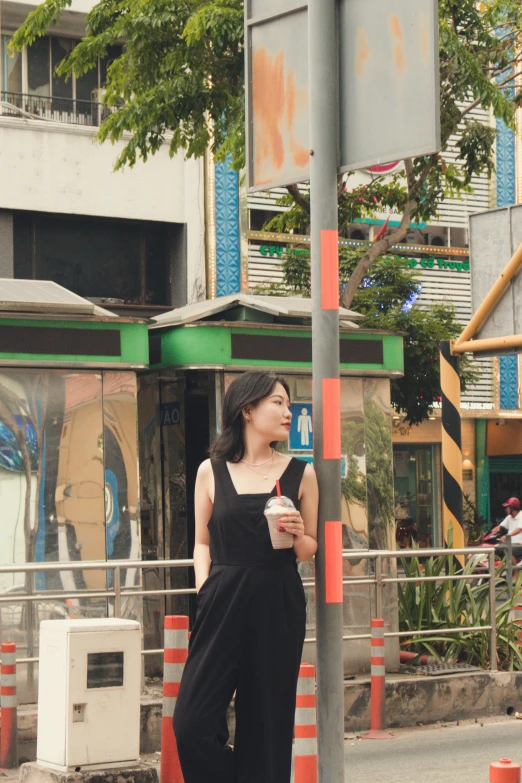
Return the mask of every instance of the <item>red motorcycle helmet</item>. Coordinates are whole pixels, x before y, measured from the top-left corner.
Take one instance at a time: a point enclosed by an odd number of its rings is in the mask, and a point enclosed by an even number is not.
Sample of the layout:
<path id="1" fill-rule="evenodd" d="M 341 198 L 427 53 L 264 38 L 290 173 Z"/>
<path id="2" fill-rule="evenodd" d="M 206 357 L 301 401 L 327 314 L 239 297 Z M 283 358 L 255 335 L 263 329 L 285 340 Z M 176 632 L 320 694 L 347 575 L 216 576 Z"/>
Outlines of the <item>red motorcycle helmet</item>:
<path id="1" fill-rule="evenodd" d="M 510 507 L 515 509 L 520 510 L 521 506 L 520 500 L 519 499 L 515 497 L 510 497 L 506 502 L 501 505 L 504 507 Z"/>

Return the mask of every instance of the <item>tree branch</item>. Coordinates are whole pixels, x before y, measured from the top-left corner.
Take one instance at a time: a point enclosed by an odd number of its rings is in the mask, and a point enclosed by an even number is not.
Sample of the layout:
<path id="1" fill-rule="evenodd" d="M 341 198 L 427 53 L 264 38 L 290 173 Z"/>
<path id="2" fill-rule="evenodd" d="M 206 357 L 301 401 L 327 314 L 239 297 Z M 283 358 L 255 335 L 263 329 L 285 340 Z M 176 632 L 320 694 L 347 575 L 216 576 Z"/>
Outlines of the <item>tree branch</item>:
<path id="1" fill-rule="evenodd" d="M 310 201 L 303 196 L 300 191 L 298 185 L 288 185 L 286 189 L 291 196 L 298 205 L 309 215 L 311 211 L 310 206 Z"/>
<path id="2" fill-rule="evenodd" d="M 461 120 L 469 113 L 474 109 L 481 104 L 482 100 L 483 99 L 479 98 L 460 112 L 460 118 Z M 515 81 L 518 77 L 522 76 L 522 72 L 512 74 L 505 80 L 496 86 L 500 89 L 504 87 L 510 83 Z M 515 86 L 513 83 L 513 90 Z"/>
<path id="3" fill-rule="evenodd" d="M 404 160 L 408 189 L 409 199 L 405 206 L 402 218 L 398 228 L 387 233 L 369 248 L 359 262 L 352 274 L 341 297 L 341 305 L 350 310 L 353 299 L 358 288 L 376 258 L 389 250 L 389 248 L 401 241 L 406 235 L 410 226 L 412 214 L 417 205 L 416 195 L 424 184 L 434 164 L 432 159 L 424 166 L 417 180 L 415 180 L 413 162 L 411 158 Z"/>
<path id="4" fill-rule="evenodd" d="M 387 233 L 382 239 L 374 243 L 367 251 L 361 259 L 352 274 L 341 297 L 341 306 L 350 309 L 352 301 L 359 286 L 373 263 L 380 255 L 384 253 L 393 245 L 401 241 L 407 233 L 411 222 L 411 215 L 416 205 L 416 200 L 410 200 L 406 205 L 400 225 L 397 229 Z"/>

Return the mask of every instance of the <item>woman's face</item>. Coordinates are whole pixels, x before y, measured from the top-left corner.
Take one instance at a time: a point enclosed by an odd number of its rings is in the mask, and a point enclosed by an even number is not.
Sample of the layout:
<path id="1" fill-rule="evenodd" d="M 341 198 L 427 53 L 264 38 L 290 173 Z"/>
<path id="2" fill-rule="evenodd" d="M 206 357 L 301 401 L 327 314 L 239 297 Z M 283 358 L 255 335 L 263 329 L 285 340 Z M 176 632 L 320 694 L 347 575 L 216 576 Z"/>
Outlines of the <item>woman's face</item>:
<path id="1" fill-rule="evenodd" d="M 283 441 L 288 440 L 292 415 L 290 409 L 290 401 L 287 392 L 281 384 L 277 383 L 270 394 L 264 398 L 254 407 L 245 408 L 245 416 L 247 424 L 253 428 L 258 434 L 265 437 L 268 443 L 275 441 Z"/>

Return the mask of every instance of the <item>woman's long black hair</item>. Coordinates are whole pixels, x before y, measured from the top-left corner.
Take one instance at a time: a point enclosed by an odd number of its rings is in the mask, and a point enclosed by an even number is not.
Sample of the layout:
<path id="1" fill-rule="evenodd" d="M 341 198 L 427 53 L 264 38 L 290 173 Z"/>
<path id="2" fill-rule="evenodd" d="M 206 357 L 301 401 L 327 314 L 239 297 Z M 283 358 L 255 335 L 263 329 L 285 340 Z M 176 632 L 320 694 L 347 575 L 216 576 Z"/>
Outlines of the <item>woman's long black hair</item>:
<path id="1" fill-rule="evenodd" d="M 222 430 L 211 449 L 211 458 L 231 462 L 239 462 L 244 457 L 245 449 L 243 434 L 243 411 L 246 406 L 255 406 L 263 399 L 269 397 L 277 383 L 281 384 L 289 396 L 289 388 L 284 378 L 271 373 L 253 371 L 244 373 L 232 382 L 225 395 L 222 413 Z"/>

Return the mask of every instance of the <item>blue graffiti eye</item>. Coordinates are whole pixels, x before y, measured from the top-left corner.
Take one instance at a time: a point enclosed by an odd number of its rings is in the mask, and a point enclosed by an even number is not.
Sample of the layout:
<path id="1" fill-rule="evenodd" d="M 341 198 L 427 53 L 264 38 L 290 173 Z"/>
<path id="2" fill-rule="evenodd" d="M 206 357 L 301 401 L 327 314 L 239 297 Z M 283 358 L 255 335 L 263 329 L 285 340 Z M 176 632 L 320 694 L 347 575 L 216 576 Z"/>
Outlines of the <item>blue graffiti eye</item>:
<path id="1" fill-rule="evenodd" d="M 0 467 L 15 472 L 25 472 L 23 453 L 14 434 L 11 430 L 4 422 L 0 421 Z M 15 419 L 19 427 L 25 431 L 25 441 L 29 452 L 31 467 L 31 472 L 35 472 L 38 468 L 39 454 L 38 443 L 36 433 L 32 422 L 28 419 L 15 415 Z"/>

